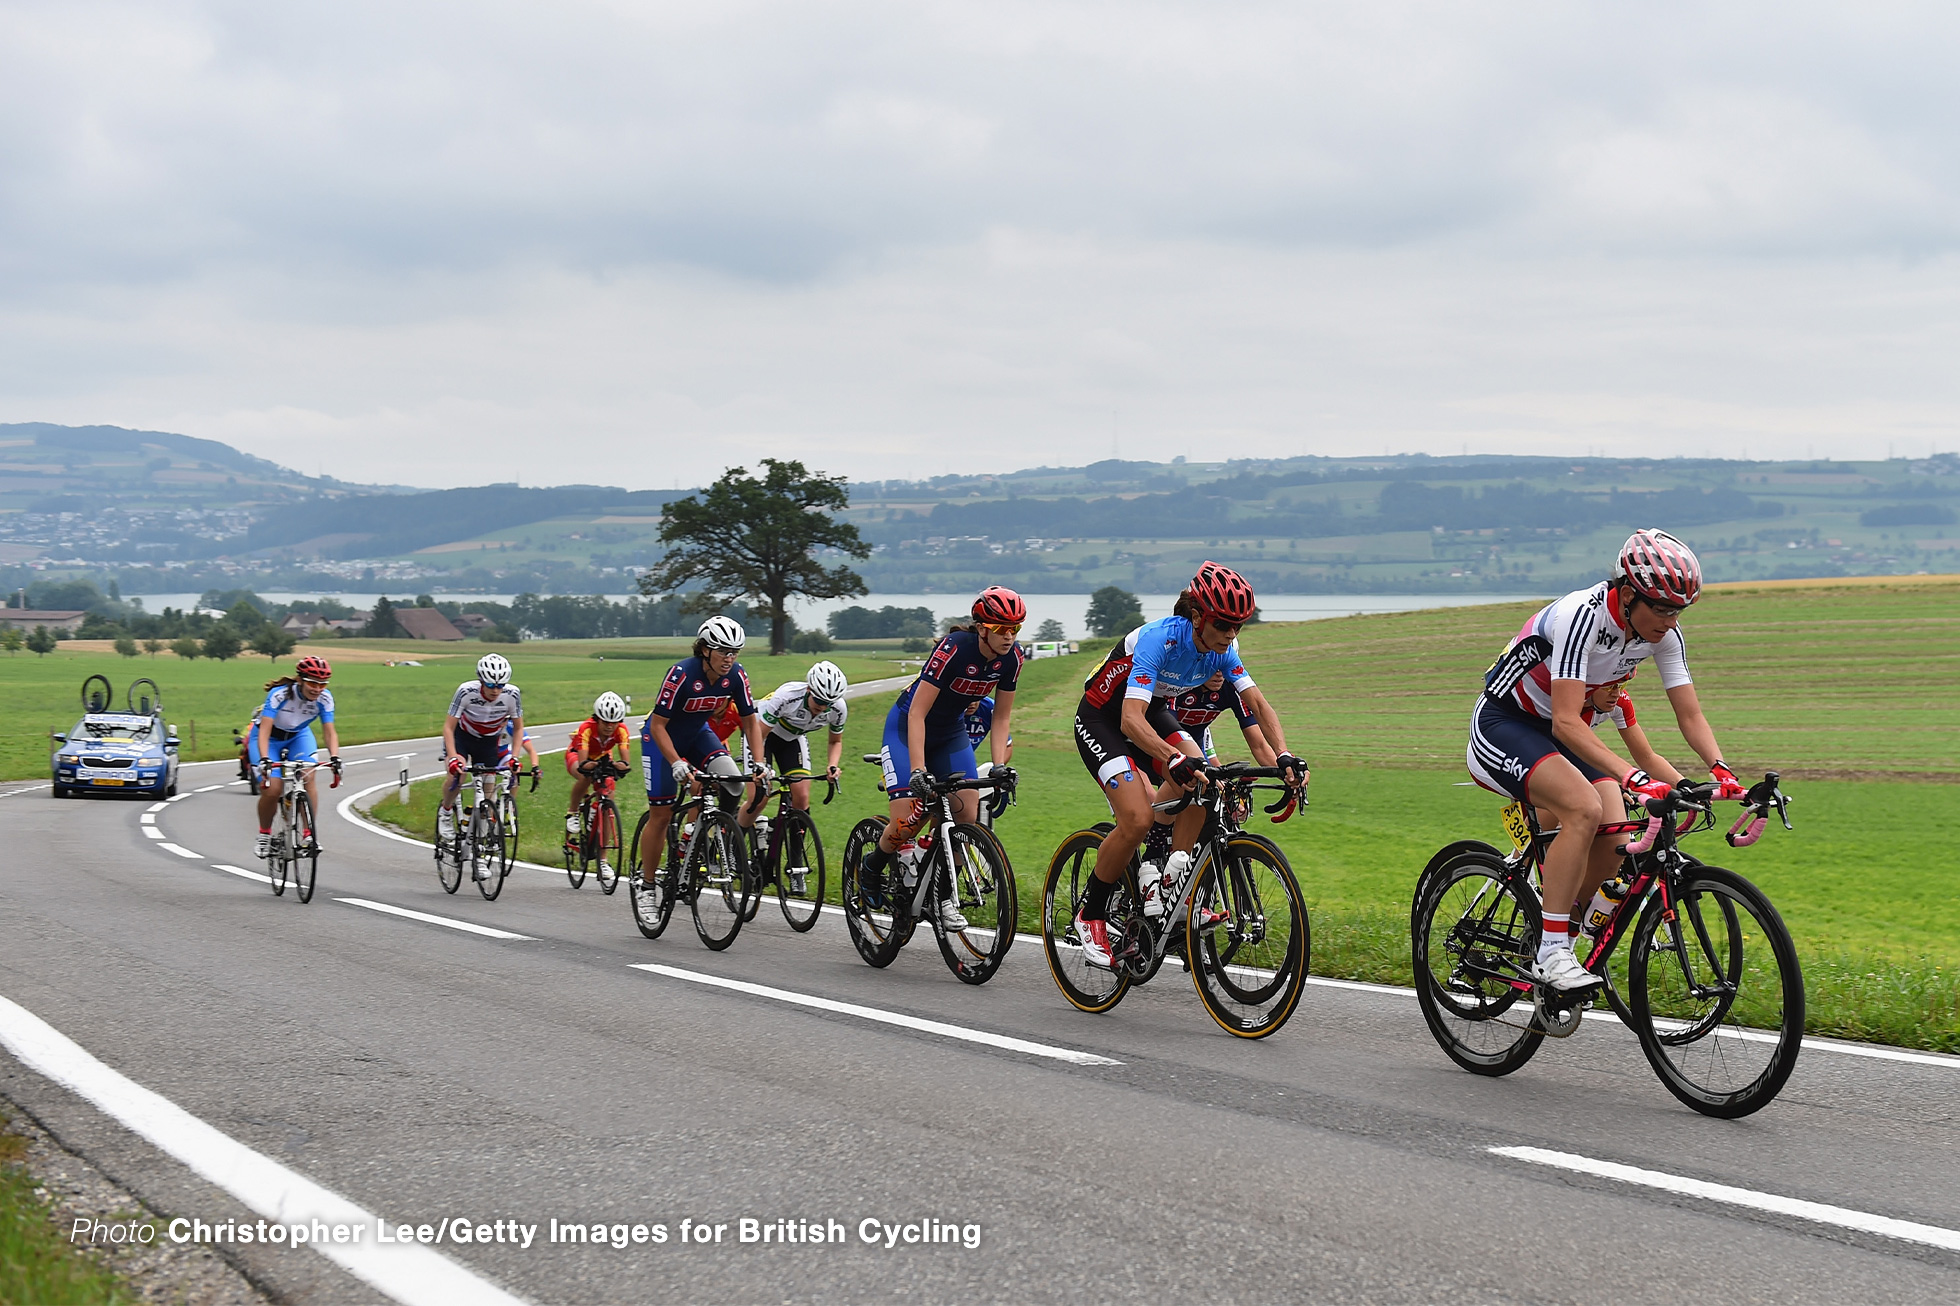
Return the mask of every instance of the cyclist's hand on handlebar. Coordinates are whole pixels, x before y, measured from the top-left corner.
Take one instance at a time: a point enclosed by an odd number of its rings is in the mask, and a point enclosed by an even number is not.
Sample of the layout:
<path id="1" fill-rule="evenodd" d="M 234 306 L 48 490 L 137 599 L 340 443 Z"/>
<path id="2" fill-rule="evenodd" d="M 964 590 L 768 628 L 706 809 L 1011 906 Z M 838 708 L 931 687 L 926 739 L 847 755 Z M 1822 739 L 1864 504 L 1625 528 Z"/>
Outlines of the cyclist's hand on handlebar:
<path id="1" fill-rule="evenodd" d="M 540 783 L 540 768 L 534 765 L 529 772 L 530 783 L 529 792 L 534 794 L 537 790 Z"/>
<path id="2" fill-rule="evenodd" d="M 460 777 L 463 773 L 465 764 L 462 755 L 453 755 L 447 760 L 446 769 L 449 776 Z"/>
<path id="3" fill-rule="evenodd" d="M 1743 799 L 1748 792 L 1747 787 L 1742 784 L 1724 761 L 1718 760 L 1710 765 L 1711 777 L 1718 787 L 1715 796 L 1719 799 Z"/>
<path id="4" fill-rule="evenodd" d="M 1633 767 L 1621 778 L 1620 783 L 1623 789 L 1644 799 L 1666 799 L 1672 792 L 1672 786 L 1666 782 L 1654 778 L 1641 768 Z"/>
<path id="5" fill-rule="evenodd" d="M 1276 766 L 1282 773 L 1283 780 L 1291 787 L 1302 788 L 1308 783 L 1310 776 L 1309 768 L 1304 761 L 1289 752 L 1280 754 L 1276 760 Z"/>
<path id="6" fill-rule="evenodd" d="M 330 789 L 338 788 L 342 781 L 342 760 L 336 755 L 329 758 L 329 763 L 332 774 Z"/>
<path id="7" fill-rule="evenodd" d="M 692 766 L 684 759 L 678 759 L 671 764 L 671 770 L 677 789 L 684 788 L 692 776 Z"/>
<path id="8" fill-rule="evenodd" d="M 932 778 L 926 768 L 914 768 L 909 779 L 909 788 L 914 798 L 924 798 L 930 795 L 933 790 Z"/>
<path id="9" fill-rule="evenodd" d="M 824 777 L 824 779 L 834 785 L 841 780 L 841 771 L 838 766 L 832 765 L 828 769 Z"/>
<path id="10" fill-rule="evenodd" d="M 1165 767 L 1165 774 L 1170 781 L 1188 790 L 1202 785 L 1204 778 L 1202 761 L 1187 754 L 1180 753 L 1168 761 Z"/>

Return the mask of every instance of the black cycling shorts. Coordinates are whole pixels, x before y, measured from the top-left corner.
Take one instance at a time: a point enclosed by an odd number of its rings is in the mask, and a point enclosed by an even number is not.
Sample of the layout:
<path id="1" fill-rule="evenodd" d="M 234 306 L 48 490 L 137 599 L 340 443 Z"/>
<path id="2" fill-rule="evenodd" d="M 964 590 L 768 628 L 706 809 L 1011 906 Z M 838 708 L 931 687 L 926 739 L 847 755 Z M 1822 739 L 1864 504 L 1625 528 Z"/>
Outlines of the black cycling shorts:
<path id="1" fill-rule="evenodd" d="M 1103 785 L 1119 784 L 1124 775 L 1137 774 L 1155 781 L 1159 778 L 1159 764 L 1139 745 L 1123 734 L 1120 723 L 1123 699 L 1117 698 L 1101 708 L 1091 704 L 1086 695 L 1077 708 L 1074 727 L 1079 756 L 1090 773 Z M 1184 731 L 1165 699 L 1153 698 L 1145 713 L 1145 722 L 1168 742 Z"/>

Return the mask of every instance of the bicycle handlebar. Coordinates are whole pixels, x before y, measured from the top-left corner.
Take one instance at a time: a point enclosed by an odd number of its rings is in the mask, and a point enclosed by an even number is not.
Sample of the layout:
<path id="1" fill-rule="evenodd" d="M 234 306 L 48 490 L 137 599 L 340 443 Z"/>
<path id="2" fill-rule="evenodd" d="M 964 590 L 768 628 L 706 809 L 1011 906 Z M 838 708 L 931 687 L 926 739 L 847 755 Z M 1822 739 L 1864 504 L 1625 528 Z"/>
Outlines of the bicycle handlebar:
<path id="1" fill-rule="evenodd" d="M 1694 782 L 1683 779 L 1666 796 L 1644 800 L 1642 805 L 1648 814 L 1642 835 L 1621 847 L 1625 855 L 1638 855 L 1649 851 L 1657 841 L 1662 826 L 1676 813 L 1688 813 L 1690 822 L 1696 816 L 1710 813 L 1719 787 L 1712 782 Z M 1767 772 L 1763 781 L 1751 787 L 1741 800 L 1745 811 L 1724 837 L 1732 847 L 1746 847 L 1757 841 L 1765 828 L 1768 808 L 1776 807 L 1786 829 L 1794 829 L 1787 816 L 1788 797 L 1779 790 L 1779 773 Z M 1676 835 L 1684 832 L 1685 827 L 1676 829 Z"/>

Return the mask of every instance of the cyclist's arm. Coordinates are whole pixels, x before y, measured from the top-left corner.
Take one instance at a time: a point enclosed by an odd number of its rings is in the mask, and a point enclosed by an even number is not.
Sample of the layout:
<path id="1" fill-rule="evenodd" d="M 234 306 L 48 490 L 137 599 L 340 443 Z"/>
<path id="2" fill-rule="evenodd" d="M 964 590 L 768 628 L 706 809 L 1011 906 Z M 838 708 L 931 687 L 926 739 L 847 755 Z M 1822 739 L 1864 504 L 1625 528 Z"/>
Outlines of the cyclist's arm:
<path id="1" fill-rule="evenodd" d="M 1588 688 L 1581 680 L 1554 679 L 1550 684 L 1553 709 L 1552 732 L 1556 740 L 1572 753 L 1606 775 L 1617 778 L 1625 775 L 1629 765 L 1599 739 L 1593 728 L 1583 718 Z"/>
<path id="2" fill-rule="evenodd" d="M 455 756 L 457 751 L 455 733 L 457 726 L 457 719 L 454 715 L 445 716 L 443 731 L 444 753 L 445 757 Z"/>
<path id="3" fill-rule="evenodd" d="M 764 763 L 764 741 L 767 729 L 759 712 L 752 711 L 746 716 L 741 718 L 741 731 L 748 744 L 750 757 L 754 765 L 761 767 Z"/>
<path id="4" fill-rule="evenodd" d="M 1628 725 L 1619 732 L 1635 763 L 1655 778 L 1674 784 L 1683 778 L 1676 769 L 1654 750 L 1643 729 L 1637 722 Z"/>
<path id="5" fill-rule="evenodd" d="M 524 728 L 523 719 L 521 715 L 514 718 L 512 723 L 514 730 L 513 738 L 518 741 L 522 741 Z M 517 750 L 513 749 L 513 755 Z"/>
<path id="6" fill-rule="evenodd" d="M 649 716 L 646 726 L 646 732 L 665 760 L 670 765 L 680 760 L 678 752 L 670 737 L 667 719 L 656 713 Z"/>
<path id="7" fill-rule="evenodd" d="M 988 738 L 991 761 L 997 766 L 1007 764 L 1010 754 L 1009 736 L 1015 691 L 997 691 L 995 711 Z"/>
<path id="8" fill-rule="evenodd" d="M 1705 764 L 1712 764 L 1724 757 L 1699 704 L 1697 695 L 1692 683 L 1685 683 L 1667 689 L 1666 693 L 1673 708 L 1681 735 Z"/>
<path id="9" fill-rule="evenodd" d="M 330 758 L 338 755 L 339 750 L 336 725 L 330 721 L 322 721 L 322 728 L 328 752 Z"/>
<path id="10" fill-rule="evenodd" d="M 1278 753 L 1267 741 L 1262 728 L 1258 723 L 1242 725 L 1243 735 L 1254 760 L 1260 767 L 1271 767 L 1276 765 Z"/>
<path id="11" fill-rule="evenodd" d="M 262 715 L 257 723 L 258 739 L 258 754 L 262 762 L 269 757 L 269 746 L 272 727 L 272 718 L 267 715 Z"/>
<path id="12" fill-rule="evenodd" d="M 915 683 L 907 721 L 907 737 L 913 768 L 918 769 L 926 766 L 925 725 L 928 713 L 940 693 L 940 687 L 927 681 L 922 675 Z M 900 777 L 900 783 L 906 783 L 910 777 Z"/>
<path id="13" fill-rule="evenodd" d="M 1151 700 L 1143 698 L 1125 697 L 1121 711 L 1120 726 L 1125 736 L 1143 748 L 1151 756 L 1161 761 L 1167 761 L 1180 755 L 1182 750 L 1160 736 L 1148 722 L 1147 715 Z"/>
<path id="14" fill-rule="evenodd" d="M 1241 701 L 1252 713 L 1257 720 L 1259 729 L 1274 753 L 1274 758 L 1288 750 L 1276 712 L 1270 703 L 1256 686 L 1248 686 L 1238 691 Z"/>
<path id="15" fill-rule="evenodd" d="M 828 741 L 827 773 L 837 773 L 840 766 L 844 743 L 844 734 L 840 731 L 829 733 Z"/>

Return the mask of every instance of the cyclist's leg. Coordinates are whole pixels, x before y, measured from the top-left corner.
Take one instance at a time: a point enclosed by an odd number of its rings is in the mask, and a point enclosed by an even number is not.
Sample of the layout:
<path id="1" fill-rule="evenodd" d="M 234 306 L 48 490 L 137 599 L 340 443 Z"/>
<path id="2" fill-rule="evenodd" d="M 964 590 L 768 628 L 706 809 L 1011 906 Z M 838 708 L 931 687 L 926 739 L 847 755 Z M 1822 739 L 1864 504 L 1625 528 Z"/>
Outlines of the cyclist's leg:
<path id="1" fill-rule="evenodd" d="M 765 736 L 765 759 L 788 784 L 791 804 L 794 808 L 807 811 L 809 807 L 810 777 L 809 748 L 807 736 L 799 736 L 794 739 L 783 739 L 772 732 Z"/>
<path id="2" fill-rule="evenodd" d="M 888 802 L 889 820 L 878 841 L 866 855 L 866 869 L 875 872 L 883 870 L 895 852 L 918 833 L 926 817 L 924 804 L 914 797 L 909 785 L 913 764 L 910 753 L 905 716 L 895 703 L 886 718 L 881 759 Z"/>
<path id="3" fill-rule="evenodd" d="M 1146 716 L 1147 721 L 1160 735 L 1187 755 L 1203 762 L 1206 755 L 1199 741 L 1180 725 L 1166 702 L 1154 699 Z M 1207 811 L 1201 804 L 1193 803 L 1172 819 L 1171 850 L 1191 853 L 1204 823 Z M 1182 789 L 1166 781 L 1157 796 L 1157 801 L 1178 797 Z M 1133 757 L 1147 756 L 1133 746 Z"/>
<path id="4" fill-rule="evenodd" d="M 591 783 L 588 777 L 574 770 L 567 812 L 567 834 L 571 833 L 571 822 L 576 819 L 591 787 Z"/>
<path id="5" fill-rule="evenodd" d="M 1086 768 L 1096 778 L 1115 818 L 1115 829 L 1106 834 L 1098 850 L 1094 874 L 1095 881 L 1083 898 L 1083 919 L 1101 920 L 1113 887 L 1119 882 L 1131 857 L 1141 845 L 1155 818 L 1151 806 L 1156 793 L 1146 773 L 1140 769 L 1118 724 L 1122 700 L 1117 700 L 1110 711 L 1084 704 L 1078 708 L 1075 723 L 1078 752 Z"/>
<path id="6" fill-rule="evenodd" d="M 928 737 L 926 744 L 928 756 L 928 769 L 936 780 L 945 781 L 976 778 L 978 769 L 971 740 L 962 726 L 956 725 L 951 732 L 938 738 Z M 966 790 L 952 795 L 952 809 L 956 822 L 970 823 L 977 819 L 979 804 L 978 791 Z"/>
<path id="7" fill-rule="evenodd" d="M 309 765 L 303 773 L 307 796 L 314 812 L 320 811 L 316 780 L 319 746 L 309 726 L 304 735 L 294 737 L 292 741 L 300 761 Z"/>
<path id="8" fill-rule="evenodd" d="M 274 769 L 268 771 L 265 783 L 261 786 L 257 802 L 257 813 L 259 833 L 263 835 L 270 833 L 271 825 L 277 810 L 280 792 L 283 786 L 280 772 Z M 269 754 L 264 760 L 269 763 L 277 762 L 282 746 L 278 740 L 269 742 Z"/>
<path id="9" fill-rule="evenodd" d="M 1623 858 L 1616 849 L 1631 836 L 1623 835 L 1599 835 L 1593 840 L 1583 878 L 1574 901 L 1573 930 L 1577 929 L 1583 912 L 1601 885 L 1618 874 Z M 1618 821 L 1625 807 L 1622 792 L 1617 780 L 1601 779 L 1593 782 L 1602 806 L 1602 823 Z"/>
<path id="10" fill-rule="evenodd" d="M 649 806 L 648 817 L 641 829 L 641 843 L 638 853 L 638 863 L 649 882 L 663 859 L 668 829 L 673 815 L 677 789 L 671 766 L 657 748 L 643 741 L 642 765 L 644 786 Z"/>

